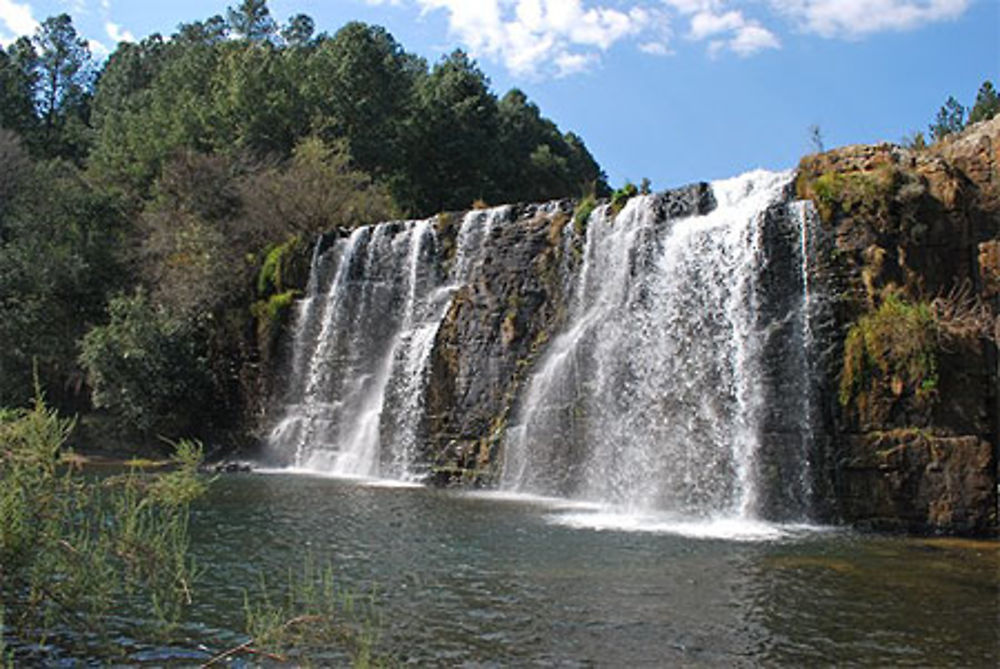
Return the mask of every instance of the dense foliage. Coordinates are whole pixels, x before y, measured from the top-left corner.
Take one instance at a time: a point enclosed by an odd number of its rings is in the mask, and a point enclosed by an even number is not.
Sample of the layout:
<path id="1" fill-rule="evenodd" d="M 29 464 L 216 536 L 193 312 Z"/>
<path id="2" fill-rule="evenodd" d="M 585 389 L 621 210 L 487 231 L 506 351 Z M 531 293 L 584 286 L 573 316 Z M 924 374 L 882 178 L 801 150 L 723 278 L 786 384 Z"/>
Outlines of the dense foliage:
<path id="1" fill-rule="evenodd" d="M 19 662 L 37 662 L 36 653 L 46 653 L 46 641 L 90 646 L 80 652 L 109 651 L 121 644 L 112 642 L 113 621 L 131 620 L 136 632 L 143 628 L 158 636 L 168 632 L 180 619 L 191 598 L 192 584 L 197 572 L 188 554 L 189 503 L 202 494 L 205 484 L 196 474 L 202 453 L 197 445 L 185 441 L 177 445 L 172 472 L 149 478 L 136 471 L 94 482 L 60 460 L 61 451 L 74 423 L 61 418 L 38 397 L 30 410 L 0 411 L 0 606 L 4 613 L 5 633 L 24 643 L 17 654 Z"/>
<path id="2" fill-rule="evenodd" d="M 137 43 L 122 42 L 104 63 L 97 63 L 67 14 L 45 20 L 34 35 L 16 40 L 0 58 L 0 406 L 24 406 L 30 399 L 33 364 L 51 401 L 60 410 L 79 413 L 98 407 L 115 428 L 93 432 L 108 421 L 84 420 L 81 433 L 104 442 L 113 437 L 133 443 L 158 443 L 157 436 L 195 433 L 214 439 L 260 409 L 261 365 L 297 287 L 310 241 L 322 232 L 400 216 L 419 216 L 468 207 L 475 201 L 500 202 L 608 193 L 603 174 L 578 135 L 562 132 L 520 91 L 494 95 L 485 74 L 460 50 L 432 65 L 404 50 L 384 28 L 352 22 L 332 34 L 316 34 L 314 21 L 302 13 L 279 26 L 264 0 L 245 0 L 222 15 L 180 25 L 173 36 L 152 35 Z M 277 248 L 286 249 L 281 285 L 257 286 Z"/>

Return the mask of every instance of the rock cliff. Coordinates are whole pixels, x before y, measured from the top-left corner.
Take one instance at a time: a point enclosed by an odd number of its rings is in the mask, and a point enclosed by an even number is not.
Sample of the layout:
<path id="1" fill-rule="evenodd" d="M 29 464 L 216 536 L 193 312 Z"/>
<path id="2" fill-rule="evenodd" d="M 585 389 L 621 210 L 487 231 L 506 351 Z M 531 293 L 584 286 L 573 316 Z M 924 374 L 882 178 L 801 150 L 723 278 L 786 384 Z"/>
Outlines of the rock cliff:
<path id="1" fill-rule="evenodd" d="M 665 239 L 678 221 L 723 210 L 711 186 L 697 184 L 641 200 L 644 224 L 630 229 L 644 231 L 613 264 L 635 310 L 618 312 L 622 325 L 589 332 L 606 346 L 662 347 L 663 340 L 678 340 L 660 374 L 679 378 L 673 394 L 647 368 L 655 355 L 597 368 L 582 360 L 570 394 L 546 393 L 544 441 L 544 478 L 565 483 L 543 493 L 575 495 L 580 487 L 567 473 L 577 469 L 600 448 L 606 467 L 621 467 L 623 445 L 641 425 L 649 442 L 682 442 L 633 466 L 629 476 L 702 480 L 691 468 L 715 469 L 681 501 L 715 500 L 731 509 L 739 477 L 757 479 L 751 511 L 771 520 L 796 519 L 808 507 L 817 521 L 844 522 L 873 529 L 987 535 L 997 532 L 998 363 L 996 314 L 1000 312 L 1000 118 L 917 153 L 889 144 L 847 147 L 803 158 L 792 186 L 779 174 L 774 197 L 763 204 L 740 244 L 749 249 L 753 289 L 722 309 L 756 313 L 740 327 L 758 342 L 730 360 L 712 343 L 718 323 L 684 318 L 687 312 L 719 309 L 702 294 L 677 298 L 686 312 L 664 316 L 642 308 L 659 289 L 647 279 Z M 388 223 L 326 237 L 314 256 L 313 277 L 301 306 L 295 346 L 309 339 L 311 349 L 294 354 L 284 411 L 271 435 L 277 461 L 361 475 L 393 475 L 445 485 L 497 485 L 503 469 L 505 441 L 529 394 L 526 390 L 558 334 L 566 330 L 585 261 L 588 220 L 570 200 Z M 759 449 L 748 473 L 733 455 L 717 455 L 740 439 L 735 433 L 704 438 L 706 430 L 739 430 L 743 420 L 724 422 L 737 406 L 750 413 Z M 706 385 L 686 383 L 688 344 L 700 337 L 699 360 L 711 358 Z M 705 460 L 687 458 L 688 442 L 712 441 Z M 736 388 L 724 379 L 741 365 L 755 371 Z M 626 224 L 598 209 L 605 234 Z M 595 372 L 614 376 L 595 397 Z M 638 386 L 657 397 L 634 407 Z M 638 422 L 618 425 L 617 417 L 637 412 L 656 416 L 634 416 Z M 629 329 L 648 329 L 653 336 L 626 337 Z M 730 249 L 711 262 L 730 263 Z M 688 291 L 681 275 L 671 290 Z M 703 247 L 692 252 L 703 265 Z"/>
<path id="2" fill-rule="evenodd" d="M 847 147 L 802 159 L 797 185 L 798 196 L 815 201 L 821 219 L 818 279 L 825 285 L 831 314 L 825 332 L 830 345 L 822 358 L 823 414 L 830 456 L 827 473 L 832 514 L 857 525 L 879 529 L 978 534 L 997 532 L 997 459 L 998 429 L 996 331 L 1000 277 L 1000 119 L 993 119 L 922 151 L 911 151 L 889 144 Z"/>

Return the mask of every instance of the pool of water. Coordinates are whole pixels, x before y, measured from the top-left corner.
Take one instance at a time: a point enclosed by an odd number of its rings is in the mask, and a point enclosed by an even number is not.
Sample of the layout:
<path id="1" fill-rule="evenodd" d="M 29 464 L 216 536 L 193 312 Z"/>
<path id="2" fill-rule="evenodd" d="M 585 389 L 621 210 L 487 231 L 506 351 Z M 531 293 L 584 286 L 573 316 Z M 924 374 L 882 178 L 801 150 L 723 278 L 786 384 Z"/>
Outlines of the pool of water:
<path id="1" fill-rule="evenodd" d="M 721 521 L 694 523 L 664 517 L 624 515 L 598 507 L 544 499 L 450 491 L 285 474 L 258 474 L 221 477 L 193 513 L 193 553 L 206 572 L 198 587 L 193 618 L 201 622 L 206 647 L 221 650 L 241 638 L 244 591 L 254 591 L 262 573 L 278 580 L 307 559 L 332 564 L 342 587 L 360 593 L 373 593 L 381 620 L 381 647 L 405 664 L 448 666 L 803 666 L 821 664 L 997 666 L 1000 661 L 998 543 L 865 536 L 842 530 Z"/>

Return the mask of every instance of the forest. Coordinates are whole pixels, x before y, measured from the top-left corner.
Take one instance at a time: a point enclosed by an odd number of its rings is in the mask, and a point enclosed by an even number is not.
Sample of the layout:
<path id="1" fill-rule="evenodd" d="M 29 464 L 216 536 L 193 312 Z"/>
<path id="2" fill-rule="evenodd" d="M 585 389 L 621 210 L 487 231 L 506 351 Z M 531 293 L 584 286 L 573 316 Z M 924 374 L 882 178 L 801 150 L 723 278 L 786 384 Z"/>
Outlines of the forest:
<path id="1" fill-rule="evenodd" d="M 160 437 L 192 436 L 217 443 L 240 444 L 251 438 L 244 429 L 262 409 L 263 368 L 301 280 L 308 248 L 319 233 L 395 218 L 420 217 L 487 204 L 608 194 L 605 176 L 579 136 L 561 130 L 516 88 L 499 97 L 475 62 L 459 49 L 432 64 L 404 49 L 383 27 L 349 22 L 333 34 L 316 33 L 313 19 L 301 13 L 279 26 L 263 0 L 245 0 L 225 14 L 180 25 L 172 36 L 152 35 L 137 43 L 122 42 L 105 62 L 97 62 L 67 14 L 47 18 L 32 37 L 22 37 L 0 54 L 0 342 L 0 406 L 21 407 L 31 402 L 34 373 L 50 406 L 80 419 L 72 440 L 81 446 L 116 451 L 158 445 Z"/>

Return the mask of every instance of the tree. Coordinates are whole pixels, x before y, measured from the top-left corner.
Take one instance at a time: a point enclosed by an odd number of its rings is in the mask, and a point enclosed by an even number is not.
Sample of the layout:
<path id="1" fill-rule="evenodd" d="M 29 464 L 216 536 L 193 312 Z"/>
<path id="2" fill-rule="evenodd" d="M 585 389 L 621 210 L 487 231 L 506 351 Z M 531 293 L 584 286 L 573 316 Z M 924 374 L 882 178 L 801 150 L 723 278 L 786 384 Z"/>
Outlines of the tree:
<path id="1" fill-rule="evenodd" d="M 78 35 L 68 14 L 62 14 L 44 20 L 31 40 L 37 54 L 36 64 L 38 75 L 36 95 L 38 114 L 43 126 L 43 140 L 47 155 L 58 155 L 82 160 L 86 150 L 85 130 L 88 122 L 90 98 L 94 75 L 88 42 Z"/>
<path id="2" fill-rule="evenodd" d="M 929 128 L 931 134 L 935 140 L 939 140 L 950 134 L 959 132 L 965 127 L 965 109 L 954 97 L 949 96 L 948 100 L 940 109 L 936 117 L 935 123 L 931 124 Z"/>
<path id="3" fill-rule="evenodd" d="M 227 10 L 228 23 L 233 32 L 243 38 L 252 42 L 263 42 L 273 40 L 277 30 L 277 25 L 271 16 L 266 0 L 244 0 L 236 8 L 230 7 Z"/>
<path id="4" fill-rule="evenodd" d="M 121 420 L 123 425 L 142 435 L 180 434 L 198 424 L 209 404 L 210 388 L 206 362 L 200 354 L 189 324 L 174 318 L 151 304 L 143 292 L 113 298 L 108 305 L 109 323 L 90 330 L 82 340 L 80 362 L 86 372 L 94 406 L 109 410 Z"/>
<path id="5" fill-rule="evenodd" d="M 496 139 L 499 128 L 496 97 L 489 91 L 489 80 L 464 51 L 456 50 L 436 64 L 430 74 L 419 82 L 413 127 L 415 131 L 410 149 L 407 170 L 414 188 L 407 204 L 422 214 L 468 207 L 474 200 L 488 197 L 493 190 L 498 156 Z"/>
<path id="6" fill-rule="evenodd" d="M 5 218 L 24 181 L 24 177 L 30 169 L 31 165 L 27 155 L 17 134 L 9 130 L 0 129 L 0 246 L 8 239 L 5 231 Z"/>
<path id="7" fill-rule="evenodd" d="M 301 47 L 306 45 L 311 39 L 315 29 L 315 21 L 309 16 L 301 13 L 292 17 L 287 24 L 281 31 L 281 36 L 288 45 L 292 47 Z"/>
<path id="8" fill-rule="evenodd" d="M 990 119 L 997 115 L 1000 110 L 1000 99 L 991 81 L 985 81 L 981 86 L 977 94 L 975 103 L 969 114 L 968 123 L 971 124 Z"/>
<path id="9" fill-rule="evenodd" d="M 380 220 L 388 220 L 396 214 L 391 199 L 384 188 L 374 183 L 368 175 L 351 167 L 351 158 L 343 140 L 328 147 L 319 137 L 309 137 L 299 142 L 290 161 L 286 165 L 262 171 L 249 177 L 243 182 L 244 227 L 256 234 L 258 247 L 281 241 L 287 236 L 296 235 L 303 239 L 313 239 L 317 235 L 336 228 L 350 228 Z"/>
<path id="10" fill-rule="evenodd" d="M 342 138 L 346 139 L 350 154 L 359 168 L 378 178 L 400 170 L 403 164 L 401 137 L 402 127 L 411 110 L 416 70 L 424 71 L 424 64 L 407 55 L 389 32 L 383 28 L 352 21 L 340 29 L 332 39 L 321 40 L 308 62 L 307 75 L 303 87 L 308 106 L 319 111 L 313 130 L 329 142 Z"/>
<path id="11" fill-rule="evenodd" d="M 0 246 L 0 363 L 0 405 L 21 405 L 30 394 L 33 363 L 37 363 L 40 379 L 50 399 L 63 408 L 76 409 L 81 378 L 76 361 L 76 342 L 88 328 L 103 319 L 106 296 L 128 279 L 119 260 L 125 224 L 116 199 L 88 183 L 72 164 L 56 160 L 26 166 L 4 213 L 3 242 Z"/>
<path id="12" fill-rule="evenodd" d="M 230 26 L 221 15 L 215 15 L 203 21 L 181 24 L 173 38 L 175 42 L 181 45 L 214 45 L 224 42 L 229 34 Z"/>
<path id="13" fill-rule="evenodd" d="M 23 38 L 11 46 L 10 54 L 0 49 L 0 127 L 15 131 L 23 137 L 32 135 L 37 127 L 33 100 L 34 90 L 34 54 L 29 41 Z"/>
<path id="14" fill-rule="evenodd" d="M 818 153 L 823 153 L 825 149 L 825 145 L 821 131 L 821 130 L 818 124 L 813 124 L 808 127 L 809 138 L 815 152 Z"/>

